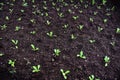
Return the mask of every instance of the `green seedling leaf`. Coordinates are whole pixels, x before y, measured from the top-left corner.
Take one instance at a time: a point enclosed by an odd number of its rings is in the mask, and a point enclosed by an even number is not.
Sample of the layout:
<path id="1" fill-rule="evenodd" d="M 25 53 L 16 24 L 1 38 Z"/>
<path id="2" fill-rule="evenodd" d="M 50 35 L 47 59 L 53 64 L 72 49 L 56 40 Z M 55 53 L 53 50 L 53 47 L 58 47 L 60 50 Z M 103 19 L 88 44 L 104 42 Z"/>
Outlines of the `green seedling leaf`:
<path id="1" fill-rule="evenodd" d="M 77 56 L 78 57 L 83 58 L 81 59 L 86 59 L 86 57 L 83 52 L 82 49 Z"/>
<path id="2" fill-rule="evenodd" d="M 61 51 L 59 50 L 61 49 L 54 49 L 54 54 L 57 56 L 59 56 Z"/>
<path id="3" fill-rule="evenodd" d="M 32 72 L 35 73 L 40 72 L 40 67 L 42 66 L 38 65 L 36 66 L 32 66 L 32 70 L 33 68 Z"/>
<path id="4" fill-rule="evenodd" d="M 65 80 L 67 79 L 67 74 L 71 73 L 70 72 L 70 70 L 63 71 L 65 70 L 61 69 L 60 70 Z"/>
<path id="5" fill-rule="evenodd" d="M 12 66 L 10 67 L 15 67 L 15 61 L 14 60 L 10 60 L 9 59 L 8 64 Z"/>
<path id="6" fill-rule="evenodd" d="M 104 57 L 105 67 L 107 67 L 109 62 L 110 62 L 110 57 L 106 56 Z"/>
<path id="7" fill-rule="evenodd" d="M 33 51 L 38 51 L 40 49 L 34 46 L 36 45 L 33 44 L 31 44 L 31 47 Z"/>

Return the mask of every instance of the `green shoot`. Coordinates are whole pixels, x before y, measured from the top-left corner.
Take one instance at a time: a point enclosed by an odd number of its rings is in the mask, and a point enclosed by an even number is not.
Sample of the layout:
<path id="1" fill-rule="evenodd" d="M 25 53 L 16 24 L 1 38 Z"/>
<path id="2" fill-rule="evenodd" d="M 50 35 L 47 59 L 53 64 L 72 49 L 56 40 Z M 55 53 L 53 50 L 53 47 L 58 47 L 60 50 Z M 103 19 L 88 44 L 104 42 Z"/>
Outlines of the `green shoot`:
<path id="1" fill-rule="evenodd" d="M 35 35 L 36 33 L 36 31 L 31 31 L 30 34 Z"/>
<path id="2" fill-rule="evenodd" d="M 33 51 L 38 51 L 40 49 L 34 46 L 36 45 L 33 44 L 31 44 L 31 47 Z"/>
<path id="3" fill-rule="evenodd" d="M 16 49 L 19 47 L 17 46 L 18 44 L 18 40 L 16 40 L 12 39 L 11 41 L 15 46 Z"/>
<path id="4" fill-rule="evenodd" d="M 104 19 L 103 22 L 105 23 L 109 20 L 106 19 Z"/>
<path id="5" fill-rule="evenodd" d="M 68 29 L 68 24 L 66 24 L 62 27 L 66 29 L 67 27 Z"/>
<path id="6" fill-rule="evenodd" d="M 90 43 L 95 43 L 97 41 L 95 40 L 89 40 Z"/>
<path id="7" fill-rule="evenodd" d="M 70 72 L 70 70 L 63 71 L 65 70 L 61 69 L 60 70 L 65 80 L 67 79 L 67 76 Z"/>
<path id="8" fill-rule="evenodd" d="M 0 53 L 0 57 L 2 57 L 4 55 L 1 51 Z"/>
<path id="9" fill-rule="evenodd" d="M 79 53 L 78 55 L 77 53 L 77 57 L 79 57 L 83 59 L 86 59 L 86 57 L 83 52 L 82 49 Z"/>
<path id="10" fill-rule="evenodd" d="M 95 3 L 95 0 L 92 0 L 92 5 L 96 4 Z"/>
<path id="11" fill-rule="evenodd" d="M 109 65 L 108 64 L 110 61 L 110 57 L 106 56 L 104 57 L 105 67 Z"/>
<path id="12" fill-rule="evenodd" d="M 79 24 L 78 29 L 82 31 L 82 30 L 84 26 L 85 25 L 80 25 Z"/>
<path id="13" fill-rule="evenodd" d="M 98 32 L 101 32 L 103 29 L 104 28 L 98 27 Z"/>
<path id="14" fill-rule="evenodd" d="M 94 21 L 93 18 L 89 18 L 90 22 L 93 22 Z"/>
<path id="15" fill-rule="evenodd" d="M 5 30 L 7 28 L 6 24 L 5 24 L 1 26 L 1 30 Z"/>
<path id="16" fill-rule="evenodd" d="M 15 31 L 19 31 L 20 29 L 20 27 L 18 26 L 16 26 Z"/>
<path id="17" fill-rule="evenodd" d="M 110 43 L 113 47 L 115 46 L 115 42 L 114 41 Z"/>
<path id="18" fill-rule="evenodd" d="M 116 31 L 117 34 L 120 34 L 120 28 L 117 28 Z"/>
<path id="19" fill-rule="evenodd" d="M 108 0 L 102 0 L 102 4 L 105 5 L 107 1 Z"/>
<path id="20" fill-rule="evenodd" d="M 51 38 L 54 36 L 52 31 L 51 31 L 46 34 Z"/>
<path id="21" fill-rule="evenodd" d="M 14 60 L 10 60 L 9 59 L 8 64 L 12 66 L 10 67 L 15 67 L 15 61 Z"/>
<path id="22" fill-rule="evenodd" d="M 94 75 L 90 75 L 89 78 L 89 80 L 101 80 L 97 78 L 96 79 Z"/>
<path id="23" fill-rule="evenodd" d="M 40 72 L 40 67 L 42 66 L 38 65 L 36 66 L 32 66 L 33 70 L 31 71 L 34 73 Z"/>
<path id="24" fill-rule="evenodd" d="M 47 21 L 47 25 L 50 25 L 51 23 L 48 19 Z"/>
<path id="25" fill-rule="evenodd" d="M 9 17 L 7 16 L 4 18 L 7 20 L 9 20 Z"/>
<path id="26" fill-rule="evenodd" d="M 77 39 L 76 38 L 74 34 L 71 34 L 71 39 L 73 40 Z"/>
<path id="27" fill-rule="evenodd" d="M 75 20 L 76 20 L 80 17 L 78 16 L 73 16 L 72 18 Z"/>
<path id="28" fill-rule="evenodd" d="M 54 54 L 57 56 L 59 56 L 61 52 L 60 49 L 54 49 Z"/>

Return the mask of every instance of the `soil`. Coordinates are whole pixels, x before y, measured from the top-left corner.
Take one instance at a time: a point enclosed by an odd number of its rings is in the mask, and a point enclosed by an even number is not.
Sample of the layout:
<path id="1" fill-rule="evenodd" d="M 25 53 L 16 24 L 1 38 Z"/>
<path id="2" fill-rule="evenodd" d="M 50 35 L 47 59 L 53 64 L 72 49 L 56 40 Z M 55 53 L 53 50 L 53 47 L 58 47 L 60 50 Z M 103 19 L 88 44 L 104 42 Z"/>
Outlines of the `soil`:
<path id="1" fill-rule="evenodd" d="M 71 2 L 68 0 L 64 0 L 69 6 L 64 6 L 63 2 L 59 2 L 53 1 L 57 4 L 53 7 L 52 4 L 53 0 L 46 0 L 46 5 L 44 3 L 45 0 L 35 0 L 35 3 L 32 3 L 31 0 L 26 0 L 29 6 L 25 7 L 22 6 L 22 0 L 8 0 L 1 0 L 0 2 L 4 3 L 0 12 L 0 25 L 6 24 L 7 28 L 4 30 L 0 30 L 0 44 L 0 52 L 4 53 L 4 55 L 0 57 L 0 79 L 3 80 L 64 80 L 64 79 L 59 69 L 70 70 L 70 73 L 67 75 L 68 79 L 66 80 L 88 80 L 88 78 L 92 73 L 97 78 L 101 80 L 120 80 L 120 34 L 116 34 L 116 29 L 120 27 L 120 7 L 119 0 L 113 3 L 109 0 L 105 6 L 101 4 L 101 0 L 97 0 L 95 5 L 91 5 L 91 2 L 88 0 L 83 0 L 83 4 L 78 0 Z M 40 72 L 36 73 L 32 73 L 32 66 L 41 64 Z M 110 56 L 110 62 L 106 68 L 104 65 L 104 59 L 103 61 L 104 56 Z M 87 58 L 85 59 L 78 58 L 77 55 L 82 50 Z M 32 51 L 30 44 L 33 44 L 41 49 L 38 51 Z M 53 50 L 57 48 L 61 50 L 60 56 L 55 56 Z M 18 49 L 16 49 L 14 44 L 11 41 L 12 39 L 19 40 Z M 8 63 L 9 60 L 15 60 L 15 68 L 11 67 Z M 53 30 L 54 35 L 57 35 L 51 38 L 45 34 Z M 84 24 L 83 30 L 80 30 L 76 27 L 80 24 Z M 71 34 L 75 34 L 76 39 L 72 40 L 70 36 Z M 22 28 L 18 31 L 15 31 L 15 26 L 19 26 Z M 104 29 L 100 32 L 98 32 L 98 25 Z M 91 44 L 89 41 L 90 39 L 94 39 L 96 42 Z M 63 24 L 69 24 L 68 28 L 63 28 Z M 80 17 L 76 20 L 73 19 L 72 16 L 78 16 Z M 62 12 L 64 17 L 59 17 L 58 14 Z M 51 21 L 50 26 L 46 24 L 47 20 Z M 36 31 L 36 34 L 30 34 L 31 31 Z M 94 21 L 92 22 L 88 21 L 92 17 Z M 105 19 L 109 20 L 105 23 L 103 22 L 104 18 Z M 13 9 L 13 12 L 9 13 L 9 9 Z M 67 9 L 71 9 L 72 11 L 70 14 Z M 4 19 L 7 16 L 9 16 L 9 20 Z M 114 46 L 111 45 L 111 42 L 115 42 Z M 30 20 L 32 19 L 36 21 L 32 23 Z M 116 6 L 114 10 L 110 10 L 114 7 L 112 6 Z M 80 13 L 79 10 L 83 10 L 83 13 Z M 58 12 L 56 8 L 61 8 Z M 44 16 L 47 12 L 49 16 Z M 101 9 L 96 8 L 99 6 L 101 6 Z M 14 70 L 17 72 L 9 73 Z M 43 6 L 47 7 L 47 9 L 44 9 Z M 36 11 L 36 14 L 32 13 L 32 12 Z M 97 12 L 96 16 L 93 12 Z M 11 3 L 15 4 L 12 7 Z M 24 9 L 24 12 L 19 11 Z M 16 20 L 21 17 L 21 20 Z M 85 7 L 86 4 L 89 7 Z M 109 13 L 110 15 L 105 15 Z"/>

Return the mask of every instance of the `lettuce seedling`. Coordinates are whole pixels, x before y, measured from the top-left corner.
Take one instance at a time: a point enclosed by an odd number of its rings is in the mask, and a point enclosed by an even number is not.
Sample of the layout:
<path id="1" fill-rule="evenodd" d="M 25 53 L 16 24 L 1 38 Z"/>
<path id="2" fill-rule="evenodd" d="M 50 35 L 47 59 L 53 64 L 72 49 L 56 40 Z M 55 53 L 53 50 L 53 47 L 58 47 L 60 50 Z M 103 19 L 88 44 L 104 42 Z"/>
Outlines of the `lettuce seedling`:
<path id="1" fill-rule="evenodd" d="M 7 28 L 6 24 L 5 24 L 1 26 L 1 30 L 5 30 Z"/>
<path id="2" fill-rule="evenodd" d="M 19 31 L 21 28 L 22 27 L 16 26 L 15 31 Z"/>
<path id="3" fill-rule="evenodd" d="M 96 79 L 94 75 L 90 75 L 89 78 L 89 80 L 101 80 L 97 78 Z"/>
<path id="4" fill-rule="evenodd" d="M 59 50 L 61 49 L 54 49 L 54 54 L 57 56 L 59 56 L 61 51 Z"/>
<path id="5" fill-rule="evenodd" d="M 2 57 L 4 55 L 1 51 L 0 53 L 0 57 Z"/>
<path id="6" fill-rule="evenodd" d="M 18 40 L 16 40 L 12 39 L 11 41 L 15 46 L 16 50 L 18 47 Z"/>
<path id="7" fill-rule="evenodd" d="M 78 55 L 77 53 L 77 57 L 79 57 L 83 59 L 86 59 L 86 57 L 83 52 L 82 49 L 79 53 Z"/>
<path id="8" fill-rule="evenodd" d="M 82 31 L 82 30 L 84 26 L 85 25 L 80 25 L 79 24 L 78 29 Z"/>
<path id="9" fill-rule="evenodd" d="M 73 19 L 76 20 L 80 17 L 78 16 L 72 16 Z"/>
<path id="10" fill-rule="evenodd" d="M 89 41 L 91 44 L 96 42 L 96 40 L 89 40 Z"/>
<path id="11" fill-rule="evenodd" d="M 120 28 L 117 28 L 116 31 L 117 34 L 120 34 Z"/>
<path id="12" fill-rule="evenodd" d="M 103 5 L 106 4 L 107 0 L 102 0 Z"/>
<path id="13" fill-rule="evenodd" d="M 36 66 L 32 66 L 33 70 L 31 71 L 34 73 L 40 72 L 40 67 L 42 66 L 38 65 Z"/>
<path id="14" fill-rule="evenodd" d="M 63 71 L 65 70 L 61 69 L 60 70 L 65 80 L 67 79 L 67 74 L 71 73 L 70 72 L 70 70 Z"/>
<path id="15" fill-rule="evenodd" d="M 10 67 L 15 67 L 15 60 L 10 60 L 9 59 L 8 64 L 12 66 Z"/>
<path id="16" fill-rule="evenodd" d="M 98 32 L 101 32 L 103 29 L 104 28 L 98 27 Z"/>
<path id="17" fill-rule="evenodd" d="M 110 57 L 106 56 L 104 57 L 105 67 L 107 67 L 109 62 L 110 62 Z"/>
<path id="18" fill-rule="evenodd" d="M 33 51 L 38 51 L 40 49 L 34 46 L 36 45 L 33 44 L 31 44 L 31 47 Z"/>
<path id="19" fill-rule="evenodd" d="M 95 3 L 95 0 L 92 0 L 92 5 L 96 4 Z"/>
<path id="20" fill-rule="evenodd" d="M 76 38 L 74 34 L 71 34 L 71 39 L 74 40 L 77 38 L 77 36 Z"/>

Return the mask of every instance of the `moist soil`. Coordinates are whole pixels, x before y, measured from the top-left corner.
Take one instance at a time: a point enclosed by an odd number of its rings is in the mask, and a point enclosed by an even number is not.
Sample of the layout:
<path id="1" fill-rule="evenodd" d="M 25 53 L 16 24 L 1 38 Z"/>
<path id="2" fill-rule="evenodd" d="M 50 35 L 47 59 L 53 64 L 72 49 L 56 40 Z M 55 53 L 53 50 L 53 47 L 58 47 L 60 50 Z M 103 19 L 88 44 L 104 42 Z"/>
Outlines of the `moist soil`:
<path id="1" fill-rule="evenodd" d="M 0 56 L 0 79 L 3 80 L 65 80 L 61 73 L 59 69 L 70 70 L 70 74 L 67 74 L 68 80 L 89 80 L 88 76 L 93 75 L 101 80 L 120 80 L 120 34 L 116 34 L 116 29 L 120 27 L 120 19 L 119 0 L 115 2 L 108 1 L 107 4 L 103 5 L 100 0 L 96 1 L 95 5 L 91 5 L 91 1 L 87 0 L 83 0 L 83 4 L 78 0 L 72 2 L 69 0 L 64 1 L 64 3 L 51 0 L 46 0 L 46 5 L 44 0 L 35 0 L 34 4 L 30 0 L 26 0 L 29 6 L 22 6 L 23 2 L 22 0 L 8 0 L 1 0 L 0 2 L 5 4 L 4 5 L 0 5 L 2 9 L 0 12 L 0 25 L 6 24 L 7 28 L 3 30 L 1 27 L 0 34 L 0 48 L 0 52 L 4 54 L 3 56 Z M 32 73 L 32 66 L 36 65 L 41 65 L 40 72 L 36 73 Z M 110 56 L 110 62 L 107 67 L 105 67 L 104 56 Z M 86 56 L 86 59 L 79 58 L 77 55 L 81 50 L 84 51 L 84 55 Z M 14 44 L 10 41 L 13 39 L 19 41 L 18 45 L 18 49 L 16 49 Z M 54 55 L 54 49 L 60 49 L 61 52 L 59 56 Z M 9 60 L 15 60 L 15 67 L 10 66 L 8 63 Z M 31 44 L 33 44 L 40 49 L 37 51 L 32 51 Z M 52 31 L 54 35 L 52 38 L 46 34 L 51 31 Z M 84 25 L 83 29 L 81 30 L 78 29 L 78 25 Z M 98 27 L 104 28 L 101 32 L 98 32 Z M 15 31 L 16 26 L 20 27 L 20 31 Z M 64 16 L 61 17 L 57 14 L 62 12 Z M 79 18 L 75 20 L 72 17 L 75 16 L 79 16 Z M 30 34 L 31 31 L 36 31 L 36 34 Z M 95 43 L 90 43 L 89 40 L 95 40 Z M 63 28 L 65 24 L 69 24 L 67 28 Z M 71 39 L 72 33 L 75 37 L 75 39 Z M 5 16 L 9 16 L 9 20 L 6 20 Z M 9 9 L 13 9 L 14 10 L 10 13 Z M 47 20 L 51 22 L 50 24 L 47 24 Z M 115 45 L 111 45 L 112 42 L 115 42 Z M 69 4 L 66 6 L 63 4 L 65 3 Z M 107 19 L 107 22 L 104 22 L 104 19 Z M 88 19 L 92 18 L 93 22 Z M 53 1 L 56 5 L 52 5 Z M 71 8 L 71 12 L 67 11 Z M 34 19 L 34 22 L 29 20 Z M 99 5 L 102 8 L 98 8 Z M 47 9 L 43 8 L 47 6 Z M 25 12 L 21 12 L 22 9 Z M 19 17 L 22 20 L 18 20 Z M 97 14 L 95 15 L 95 11 Z M 48 16 L 46 15 L 48 12 Z M 114 10 L 113 8 L 114 5 Z"/>

